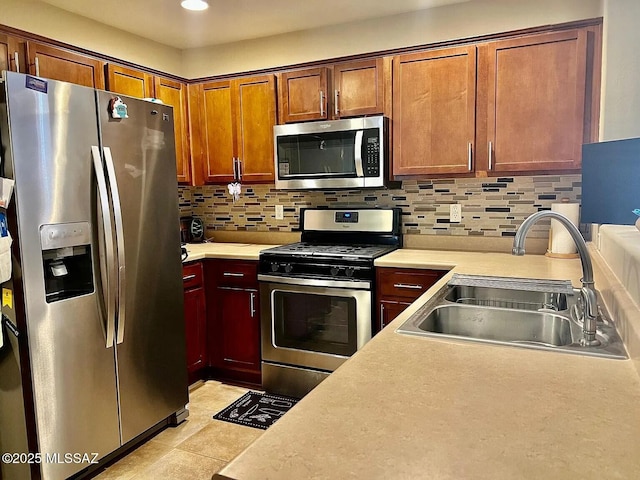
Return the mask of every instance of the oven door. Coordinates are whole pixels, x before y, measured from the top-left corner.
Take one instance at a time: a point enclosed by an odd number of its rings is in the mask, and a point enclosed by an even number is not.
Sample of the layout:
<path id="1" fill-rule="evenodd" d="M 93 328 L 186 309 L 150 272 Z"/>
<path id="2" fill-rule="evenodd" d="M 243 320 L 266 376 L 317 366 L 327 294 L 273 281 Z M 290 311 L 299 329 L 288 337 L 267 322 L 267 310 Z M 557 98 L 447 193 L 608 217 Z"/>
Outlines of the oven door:
<path id="1" fill-rule="evenodd" d="M 261 296 L 262 356 L 263 361 L 306 368 L 333 371 L 368 341 L 371 337 L 371 324 L 372 298 L 370 282 L 360 281 L 341 281 L 306 279 L 259 275 Z"/>

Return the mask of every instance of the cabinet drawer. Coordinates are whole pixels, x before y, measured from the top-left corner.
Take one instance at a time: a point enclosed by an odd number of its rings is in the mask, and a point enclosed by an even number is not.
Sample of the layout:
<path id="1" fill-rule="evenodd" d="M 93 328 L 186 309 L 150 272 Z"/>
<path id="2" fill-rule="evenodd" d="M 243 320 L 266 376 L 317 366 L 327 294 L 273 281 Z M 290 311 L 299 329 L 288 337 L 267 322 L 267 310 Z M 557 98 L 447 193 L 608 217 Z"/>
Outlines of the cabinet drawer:
<path id="1" fill-rule="evenodd" d="M 226 287 L 241 287 L 256 288 L 257 282 L 257 262 L 226 260 L 219 260 L 216 270 L 216 285 Z"/>
<path id="2" fill-rule="evenodd" d="M 201 261 L 200 262 L 192 263 L 183 265 L 183 286 L 185 290 L 195 288 L 203 285 L 203 270 Z"/>
<path id="3" fill-rule="evenodd" d="M 447 272 L 434 270 L 406 269 L 382 268 L 378 268 L 377 273 L 377 286 L 381 297 L 398 297 L 410 299 L 415 299 L 427 290 L 443 276 Z"/>

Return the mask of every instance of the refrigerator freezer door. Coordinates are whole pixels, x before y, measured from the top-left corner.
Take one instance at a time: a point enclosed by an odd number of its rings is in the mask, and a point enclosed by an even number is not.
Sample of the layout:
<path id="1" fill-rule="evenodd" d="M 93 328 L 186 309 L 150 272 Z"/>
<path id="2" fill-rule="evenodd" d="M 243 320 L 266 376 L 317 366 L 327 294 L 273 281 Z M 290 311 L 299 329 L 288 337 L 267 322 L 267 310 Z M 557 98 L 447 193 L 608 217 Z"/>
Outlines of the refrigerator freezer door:
<path id="1" fill-rule="evenodd" d="M 41 454 L 92 453 L 108 454 L 120 446 L 114 348 L 106 348 L 105 324 L 100 309 L 102 291 L 95 229 L 97 206 L 96 183 L 92 165 L 91 146 L 98 145 L 97 115 L 94 90 L 61 82 L 47 81 L 9 72 L 6 81 L 10 134 L 5 173 L 16 180 L 15 196 L 20 255 L 14 273 L 17 299 L 24 295 L 24 315 L 26 324 L 38 445 Z M 65 255 L 74 256 L 74 247 L 60 248 L 60 263 L 46 258 L 53 250 L 43 250 L 40 234 L 42 225 L 61 225 L 57 231 L 67 236 L 79 234 L 80 248 L 92 271 L 83 270 L 83 288 L 94 291 L 55 301 L 45 298 L 45 282 L 55 287 L 56 279 L 43 266 L 48 262 L 76 268 L 71 256 L 68 264 Z M 47 480 L 64 479 L 90 465 L 86 464 L 42 461 L 42 477 Z M 76 231 L 67 225 L 87 224 L 93 227 L 90 233 Z M 60 285 L 71 286 L 62 275 Z"/>
<path id="2" fill-rule="evenodd" d="M 121 423 L 123 443 L 130 440 L 185 406 L 188 400 L 179 219 L 173 126 L 173 112 L 171 107 L 120 96 L 127 107 L 128 118 L 114 119 L 110 114 L 108 106 L 113 95 L 108 92 L 97 92 L 103 149 L 109 149 L 105 158 L 107 164 L 112 159 L 119 197 L 122 220 L 122 232 L 115 232 L 124 236 L 124 253 L 126 273 L 120 286 L 124 294 L 124 315 L 119 315 L 117 334 L 117 356 Z"/>

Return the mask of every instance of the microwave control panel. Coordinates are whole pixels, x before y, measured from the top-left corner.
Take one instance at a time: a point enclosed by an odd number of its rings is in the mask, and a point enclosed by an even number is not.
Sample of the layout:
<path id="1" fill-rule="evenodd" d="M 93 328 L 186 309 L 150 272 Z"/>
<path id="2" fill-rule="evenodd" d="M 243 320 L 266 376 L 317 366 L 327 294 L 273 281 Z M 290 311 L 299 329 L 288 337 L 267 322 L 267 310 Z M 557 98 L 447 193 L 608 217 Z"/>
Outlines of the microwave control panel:
<path id="1" fill-rule="evenodd" d="M 372 129 L 365 132 L 364 144 L 365 152 L 363 152 L 364 166 L 364 173 L 365 177 L 376 177 L 380 175 L 380 140 L 378 134 L 379 130 L 375 129 Z"/>

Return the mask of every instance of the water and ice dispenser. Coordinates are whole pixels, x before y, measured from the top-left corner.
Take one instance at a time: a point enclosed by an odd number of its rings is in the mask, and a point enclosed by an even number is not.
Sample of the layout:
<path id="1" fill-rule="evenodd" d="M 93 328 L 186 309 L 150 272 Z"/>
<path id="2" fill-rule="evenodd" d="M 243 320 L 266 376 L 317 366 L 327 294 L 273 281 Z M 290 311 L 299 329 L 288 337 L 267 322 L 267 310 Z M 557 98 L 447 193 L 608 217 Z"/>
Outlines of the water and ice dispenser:
<path id="1" fill-rule="evenodd" d="M 94 286 L 92 264 L 91 239 L 92 234 L 91 225 L 87 222 L 41 225 L 40 230 L 40 237 L 43 262 L 46 302 L 50 303 L 94 292 Z"/>

